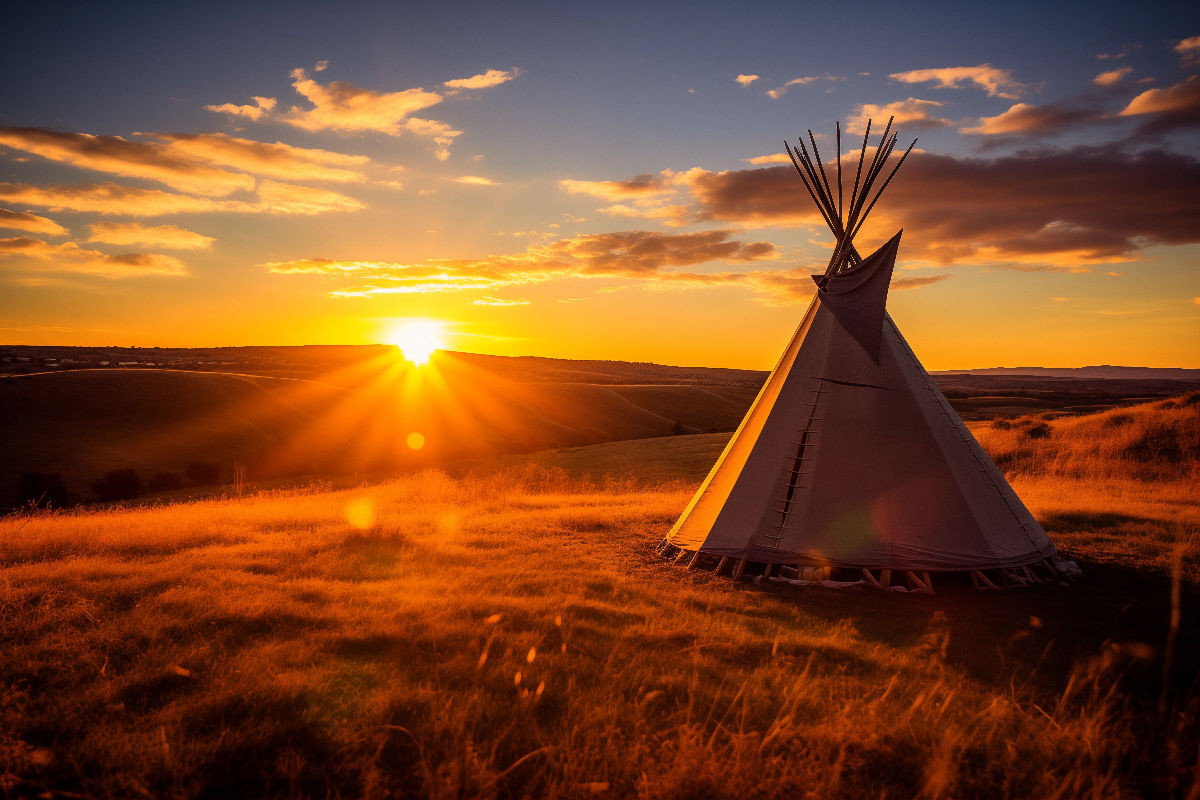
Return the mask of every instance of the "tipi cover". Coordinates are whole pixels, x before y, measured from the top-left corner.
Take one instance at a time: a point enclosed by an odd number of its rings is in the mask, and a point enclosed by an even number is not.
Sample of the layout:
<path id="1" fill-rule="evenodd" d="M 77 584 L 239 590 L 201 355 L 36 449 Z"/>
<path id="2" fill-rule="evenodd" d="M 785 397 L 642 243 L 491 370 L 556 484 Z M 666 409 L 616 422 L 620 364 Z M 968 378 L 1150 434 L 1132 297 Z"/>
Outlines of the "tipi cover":
<path id="1" fill-rule="evenodd" d="M 869 257 L 860 260 L 850 240 L 869 208 L 865 198 L 896 140 L 885 135 L 861 186 L 857 177 L 846 220 L 806 153 L 796 152 L 797 169 L 839 240 L 828 271 L 815 279 L 819 288 L 797 330 L 742 423 L 664 543 L 671 552 L 685 551 L 762 564 L 912 571 L 975 571 L 1024 567 L 1054 556 L 1055 547 L 927 374 L 886 311 L 886 297 L 902 234 L 898 233 Z"/>

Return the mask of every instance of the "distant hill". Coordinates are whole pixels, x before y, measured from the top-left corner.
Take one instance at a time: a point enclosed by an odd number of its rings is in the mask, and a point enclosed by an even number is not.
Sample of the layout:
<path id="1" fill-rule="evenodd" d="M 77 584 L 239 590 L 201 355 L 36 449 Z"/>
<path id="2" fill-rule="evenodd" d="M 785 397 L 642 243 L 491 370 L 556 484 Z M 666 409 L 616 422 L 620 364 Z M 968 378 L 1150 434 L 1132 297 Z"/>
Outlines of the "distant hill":
<path id="1" fill-rule="evenodd" d="M 1088 379 L 1165 380 L 1200 380 L 1200 369 L 1134 367 L 1122 366 L 1099 365 L 1073 368 L 1019 367 L 1001 367 L 936 371 L 933 375 L 973 375 L 1018 376 Z"/>
<path id="2" fill-rule="evenodd" d="M 768 373 L 761 371 L 441 352 L 429 369 L 415 370 L 390 346 L 195 348 L 0 348 L 0 442 L 0 507 L 9 506 L 24 472 L 59 473 L 76 499 L 90 499 L 92 483 L 114 469 L 135 469 L 144 481 L 158 473 L 181 475 L 192 462 L 214 466 L 220 482 L 230 482 L 239 468 L 248 480 L 378 473 L 457 460 L 684 434 L 732 432 L 738 425 Z M 934 378 L 963 418 L 976 420 L 1033 413 L 1078 414 L 1200 388 L 1200 380 L 1154 377 L 1200 370 L 1138 370 L 1104 367 L 1025 374 L 1010 370 L 940 373 Z M 1087 370 L 1123 370 L 1120 377 L 1099 377 Z"/>
<path id="3" fill-rule="evenodd" d="M 609 384 L 514 380 L 478 366 L 479 360 L 441 353 L 433 369 L 417 371 L 396 358 L 372 359 L 321 382 L 239 374 L 143 368 L 60 371 L 0 378 L 0 506 L 6 506 L 23 472 L 60 473 L 73 495 L 87 500 L 92 482 L 114 469 L 133 468 L 145 479 L 158 472 L 183 473 L 193 461 L 215 465 L 223 482 L 231 481 L 237 464 L 251 481 L 289 475 L 334 475 L 412 467 L 456 459 L 641 438 L 733 430 L 758 390 L 756 384 Z"/>

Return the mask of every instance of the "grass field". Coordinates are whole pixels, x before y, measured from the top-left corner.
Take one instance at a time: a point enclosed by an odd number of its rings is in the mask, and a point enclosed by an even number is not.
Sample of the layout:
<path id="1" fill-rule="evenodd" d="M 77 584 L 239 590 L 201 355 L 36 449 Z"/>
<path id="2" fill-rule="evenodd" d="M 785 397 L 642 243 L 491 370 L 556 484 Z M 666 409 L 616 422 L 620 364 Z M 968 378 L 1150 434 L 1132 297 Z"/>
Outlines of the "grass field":
<path id="1" fill-rule="evenodd" d="M 1195 498 L 1197 402 L 1183 399 L 1072 419 L 1025 418 L 975 429 L 1062 550 L 1081 561 L 1087 577 L 1077 585 L 986 593 L 945 586 L 933 597 L 816 590 L 719 578 L 657 560 L 653 549 L 680 512 L 724 435 L 666 437 L 466 464 L 450 475 L 428 470 L 385 483 L 335 491 L 315 489 L 137 508 L 0 519 L 0 791 L 15 796 L 550 797 L 1195 797 L 1200 793 L 1199 576 L 1191 538 L 1200 524 Z"/>

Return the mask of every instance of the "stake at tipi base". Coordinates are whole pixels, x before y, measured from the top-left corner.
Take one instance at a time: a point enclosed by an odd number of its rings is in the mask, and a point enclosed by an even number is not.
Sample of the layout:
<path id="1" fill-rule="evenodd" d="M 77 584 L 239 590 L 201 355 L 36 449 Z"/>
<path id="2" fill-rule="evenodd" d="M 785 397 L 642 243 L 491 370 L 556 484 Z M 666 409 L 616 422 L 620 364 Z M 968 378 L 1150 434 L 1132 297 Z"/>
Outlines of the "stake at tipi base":
<path id="1" fill-rule="evenodd" d="M 898 233 L 868 257 L 859 255 L 854 238 L 913 148 L 892 159 L 898 139 L 890 122 L 868 160 L 871 124 L 868 120 L 849 197 L 846 203 L 838 125 L 835 188 L 812 135 L 787 150 L 806 191 L 835 237 L 834 249 L 822 274 L 813 276 L 817 291 L 786 349 L 732 439 L 659 549 L 662 554 L 701 568 L 700 555 L 716 560 L 718 573 L 732 563 L 731 578 L 738 581 L 749 568 L 756 581 L 932 593 L 932 572 L 966 574 L 983 590 L 1036 585 L 1038 571 L 1048 571 L 1052 582 L 1080 574 L 1076 564 L 1057 559 L 1055 547 L 930 378 L 889 315 L 885 306 L 902 234 Z"/>

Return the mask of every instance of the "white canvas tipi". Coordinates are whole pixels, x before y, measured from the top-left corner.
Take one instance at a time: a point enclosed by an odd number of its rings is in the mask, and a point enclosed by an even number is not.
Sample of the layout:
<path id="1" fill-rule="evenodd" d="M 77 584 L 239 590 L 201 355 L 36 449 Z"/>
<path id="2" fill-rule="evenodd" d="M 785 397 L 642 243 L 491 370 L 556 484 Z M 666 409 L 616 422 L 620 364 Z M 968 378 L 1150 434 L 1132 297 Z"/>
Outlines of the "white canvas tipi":
<path id="1" fill-rule="evenodd" d="M 872 585 L 907 584 L 910 589 L 931 590 L 930 572 L 967 572 L 982 589 L 1059 577 L 1054 546 L 927 374 L 884 308 L 901 236 L 900 232 L 866 259 L 858 257 L 851 239 L 912 148 L 905 152 L 869 204 L 868 197 L 896 142 L 890 122 L 865 174 L 866 136 L 849 204 L 842 209 L 840 134 L 836 201 L 810 131 L 815 163 L 802 142 L 792 157 L 802 179 L 838 240 L 828 270 L 816 279 L 818 290 L 793 337 L 734 436 L 661 547 L 665 553 L 696 567 L 706 558 L 739 577 L 747 566 L 795 579 L 828 580 L 832 572 Z"/>

